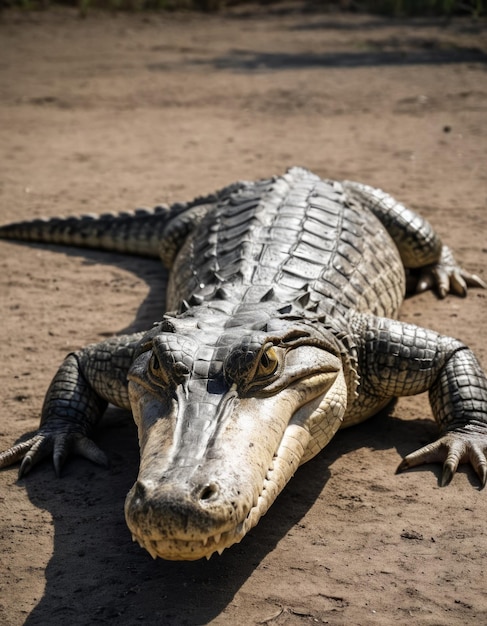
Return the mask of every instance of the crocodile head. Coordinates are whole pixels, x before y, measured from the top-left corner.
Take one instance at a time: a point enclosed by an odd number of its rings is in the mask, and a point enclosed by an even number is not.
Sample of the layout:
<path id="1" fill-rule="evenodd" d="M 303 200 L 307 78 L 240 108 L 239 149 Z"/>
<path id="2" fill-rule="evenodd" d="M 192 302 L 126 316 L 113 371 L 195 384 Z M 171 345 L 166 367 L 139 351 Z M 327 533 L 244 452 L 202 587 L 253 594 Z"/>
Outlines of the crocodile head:
<path id="1" fill-rule="evenodd" d="M 287 320 L 278 317 L 263 324 L 248 319 L 236 325 L 222 323 L 213 313 L 205 317 L 188 315 L 182 318 L 167 318 L 144 338 L 129 373 L 130 402 L 138 429 L 141 459 L 137 481 L 127 496 L 125 508 L 126 519 L 134 539 L 154 557 L 176 560 L 192 560 L 210 556 L 241 540 L 266 512 L 300 464 L 308 460 L 324 447 L 339 427 L 347 405 L 347 388 L 338 344 L 333 335 L 308 322 Z"/>

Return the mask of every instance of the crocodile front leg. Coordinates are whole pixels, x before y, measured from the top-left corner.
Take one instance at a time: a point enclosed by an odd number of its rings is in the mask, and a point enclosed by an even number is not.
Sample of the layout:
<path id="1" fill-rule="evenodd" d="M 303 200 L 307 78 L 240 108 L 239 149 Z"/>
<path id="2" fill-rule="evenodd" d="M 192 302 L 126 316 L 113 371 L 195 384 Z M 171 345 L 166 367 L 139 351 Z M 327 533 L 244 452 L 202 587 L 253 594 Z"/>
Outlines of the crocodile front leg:
<path id="1" fill-rule="evenodd" d="M 441 485 L 444 486 L 450 482 L 459 464 L 468 462 L 472 464 L 480 478 L 483 487 L 487 481 L 487 380 L 474 354 L 470 350 L 463 348 L 453 353 L 442 368 L 437 378 L 429 390 L 429 396 L 432 409 L 445 434 L 436 441 L 406 456 L 398 468 L 398 472 L 420 464 L 444 461 Z"/>
<path id="2" fill-rule="evenodd" d="M 133 335 L 117 337 L 97 344 L 92 344 L 77 352 L 68 355 L 56 374 L 47 392 L 42 411 L 40 426 L 36 434 L 26 441 L 18 444 L 0 454 L 0 469 L 22 460 L 19 472 L 19 478 L 23 476 L 37 463 L 52 453 L 55 472 L 59 475 L 63 464 L 70 453 L 76 453 L 100 465 L 108 465 L 107 457 L 90 438 L 108 403 L 124 408 L 130 409 L 128 396 L 126 375 L 131 364 L 135 348 L 144 333 L 138 333 Z"/>
<path id="3" fill-rule="evenodd" d="M 433 414 L 440 427 L 441 435 L 437 441 L 407 456 L 398 467 L 398 472 L 420 464 L 435 462 L 443 462 L 442 486 L 448 484 L 460 463 L 471 462 L 484 487 L 487 481 L 487 378 L 473 352 L 457 340 L 417 326 L 388 319 L 369 316 L 358 316 L 354 323 L 359 345 L 359 364 L 361 379 L 360 395 L 365 404 L 402 396 L 413 395 L 428 391 Z"/>

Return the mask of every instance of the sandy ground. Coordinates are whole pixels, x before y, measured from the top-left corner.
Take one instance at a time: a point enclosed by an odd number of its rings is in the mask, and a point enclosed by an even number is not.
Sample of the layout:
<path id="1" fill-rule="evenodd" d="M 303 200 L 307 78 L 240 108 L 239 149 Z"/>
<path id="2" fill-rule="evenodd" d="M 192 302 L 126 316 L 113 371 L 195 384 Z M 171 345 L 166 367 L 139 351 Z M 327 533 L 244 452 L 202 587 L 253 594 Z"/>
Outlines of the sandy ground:
<path id="1" fill-rule="evenodd" d="M 487 279 L 487 131 L 487 24 L 453 20 L 447 24 L 432 21 L 396 22 L 365 16 L 313 15 L 275 9 L 215 16 L 177 15 L 92 15 L 81 21 L 72 12 L 4 13 L 0 18 L 0 222 L 35 216 L 121 210 L 192 197 L 238 179 L 273 175 L 293 164 L 304 165 L 324 176 L 356 179 L 384 188 L 429 217 L 466 267 Z M 257 528 L 240 544 L 207 562 L 183 563 L 154 561 L 132 541 L 123 518 L 124 497 L 136 477 L 138 455 L 135 431 L 128 415 L 112 410 L 97 437 L 111 459 L 111 469 L 101 470 L 80 459 L 71 461 L 58 481 L 49 462 L 18 483 L 15 468 L 0 472 L 0 624 L 199 624 L 466 625 L 486 625 L 487 500 L 471 471 L 462 469 L 448 488 L 438 488 L 439 467 L 429 466 L 397 476 L 393 473 L 402 456 L 436 436 L 426 396 L 399 401 L 391 417 L 378 417 L 338 435 L 322 455 L 301 469 Z M 37 425 L 44 392 L 64 353 L 122 330 L 147 327 L 162 314 L 164 277 L 158 262 L 101 253 L 0 242 L 0 389 L 0 445 L 2 450 Z M 476 290 L 465 300 L 451 297 L 439 302 L 431 293 L 406 301 L 402 318 L 464 339 L 487 367 L 486 314 L 487 294 Z"/>

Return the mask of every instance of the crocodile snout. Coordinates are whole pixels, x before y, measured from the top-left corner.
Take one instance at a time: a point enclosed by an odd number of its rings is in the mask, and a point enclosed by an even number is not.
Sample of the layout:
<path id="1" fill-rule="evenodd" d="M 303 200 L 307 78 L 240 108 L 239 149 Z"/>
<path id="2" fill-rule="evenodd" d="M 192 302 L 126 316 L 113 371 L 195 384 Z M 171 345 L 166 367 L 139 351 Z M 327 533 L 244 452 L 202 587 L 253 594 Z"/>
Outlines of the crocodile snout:
<path id="1" fill-rule="evenodd" d="M 226 494 L 217 480 L 176 481 L 168 478 L 156 482 L 139 478 L 127 496 L 125 507 L 126 520 L 134 538 L 155 557 L 169 558 L 180 558 L 183 554 L 185 559 L 198 558 L 205 555 L 211 546 L 210 554 L 215 551 L 223 535 L 235 529 L 239 522 L 237 511 L 236 497 Z"/>

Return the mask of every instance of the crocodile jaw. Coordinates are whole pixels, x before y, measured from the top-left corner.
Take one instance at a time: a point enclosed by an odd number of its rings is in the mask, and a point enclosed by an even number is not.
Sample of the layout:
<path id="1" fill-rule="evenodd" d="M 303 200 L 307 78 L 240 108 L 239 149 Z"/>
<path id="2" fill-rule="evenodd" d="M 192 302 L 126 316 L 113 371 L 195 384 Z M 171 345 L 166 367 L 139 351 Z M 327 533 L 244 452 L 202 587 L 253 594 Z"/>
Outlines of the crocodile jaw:
<path id="1" fill-rule="evenodd" d="M 193 540 L 170 537 L 161 538 L 146 536 L 134 531 L 132 537 L 133 541 L 137 541 L 142 548 L 146 549 L 154 559 L 158 557 L 168 560 L 196 560 L 204 557 L 208 559 L 215 553 L 222 554 L 223 550 L 240 541 L 268 510 L 280 492 L 299 466 L 301 458 L 309 440 L 309 431 L 301 426 L 291 423 L 286 429 L 282 442 L 267 472 L 256 502 L 250 509 L 244 519 L 236 525 L 228 530 L 205 536 L 201 539 Z"/>
<path id="2" fill-rule="evenodd" d="M 267 511 L 300 464 L 310 458 L 329 441 L 339 427 L 346 407 L 346 385 L 342 371 L 314 377 L 314 385 L 308 381 L 275 397 L 248 401 L 254 404 L 246 417 L 241 415 L 242 429 L 236 430 L 230 419 L 228 431 L 220 435 L 233 436 L 233 441 L 224 449 L 241 473 L 227 471 L 224 467 L 220 476 L 226 501 L 221 505 L 208 502 L 208 519 L 202 516 L 199 523 L 197 514 L 192 521 L 190 513 L 184 523 L 176 523 L 163 512 L 160 519 L 140 522 L 134 512 L 136 485 L 128 494 L 125 508 L 127 523 L 135 540 L 155 558 L 159 557 L 170 560 L 194 560 L 210 556 L 240 541 Z M 175 462 L 174 452 L 161 450 L 161 442 L 164 438 L 156 423 L 152 438 L 146 433 L 141 433 L 141 469 L 138 479 L 145 476 L 164 475 L 168 468 L 171 473 Z M 313 440 L 313 453 L 310 453 L 310 432 L 316 432 L 316 423 L 322 424 L 320 441 Z M 245 414 L 245 401 L 237 409 Z M 160 447 L 156 450 L 152 445 L 153 441 Z M 259 466 L 258 470 L 252 469 L 252 465 Z M 228 504 L 232 500 L 233 510 Z"/>

